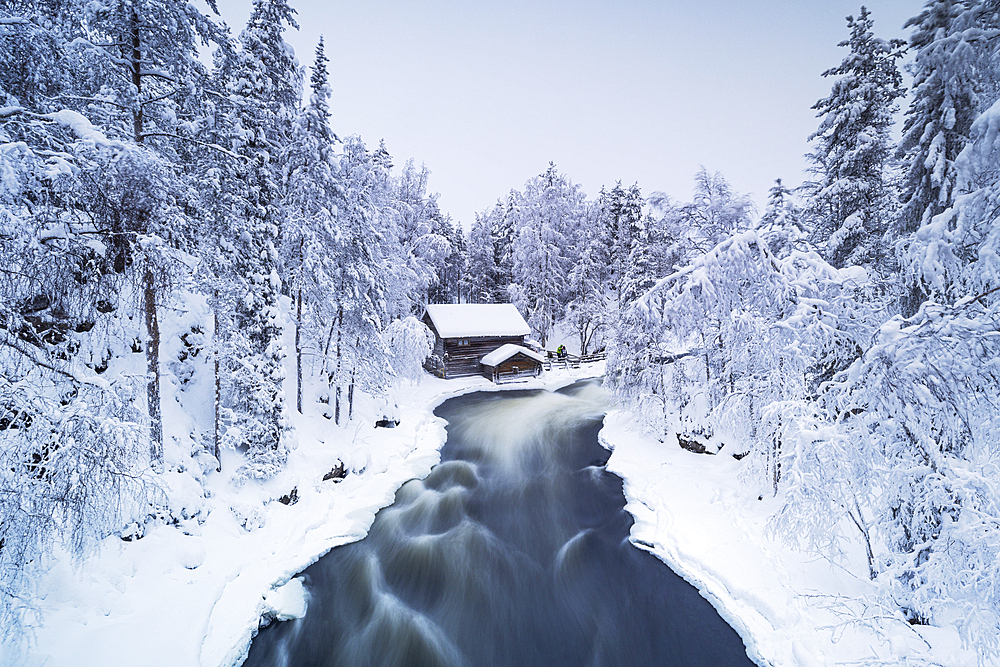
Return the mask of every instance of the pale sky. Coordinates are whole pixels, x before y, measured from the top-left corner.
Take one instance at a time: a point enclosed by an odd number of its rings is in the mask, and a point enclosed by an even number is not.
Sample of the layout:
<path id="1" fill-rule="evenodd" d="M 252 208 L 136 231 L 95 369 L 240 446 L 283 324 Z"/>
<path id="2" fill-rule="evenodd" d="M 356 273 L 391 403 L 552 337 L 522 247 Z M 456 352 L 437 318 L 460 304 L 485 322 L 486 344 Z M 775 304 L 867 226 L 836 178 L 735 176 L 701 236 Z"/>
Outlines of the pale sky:
<path id="1" fill-rule="evenodd" d="M 839 64 L 848 51 L 835 45 L 848 37 L 845 16 L 858 14 L 861 4 L 839 0 L 676 1 L 672 0 L 557 0 L 470 2 L 454 0 L 291 0 L 301 29 L 285 32 L 302 65 L 309 66 L 320 34 L 324 35 L 330 71 L 332 124 L 339 136 L 358 134 L 374 149 L 383 138 L 398 167 L 409 157 L 431 169 L 430 191 L 440 193 L 440 207 L 468 229 L 475 215 L 553 163 L 594 198 L 603 185 L 639 183 L 644 195 L 658 190 L 687 201 L 699 166 L 722 172 L 738 191 L 751 193 L 760 204 L 776 177 L 794 186 L 804 179 L 806 139 L 819 123 L 810 107 L 829 92 L 832 81 L 820 73 Z M 921 10 L 923 0 L 868 0 L 877 36 L 906 38 L 901 25 Z M 252 0 L 219 0 L 222 15 L 238 35 L 249 15 Z"/>

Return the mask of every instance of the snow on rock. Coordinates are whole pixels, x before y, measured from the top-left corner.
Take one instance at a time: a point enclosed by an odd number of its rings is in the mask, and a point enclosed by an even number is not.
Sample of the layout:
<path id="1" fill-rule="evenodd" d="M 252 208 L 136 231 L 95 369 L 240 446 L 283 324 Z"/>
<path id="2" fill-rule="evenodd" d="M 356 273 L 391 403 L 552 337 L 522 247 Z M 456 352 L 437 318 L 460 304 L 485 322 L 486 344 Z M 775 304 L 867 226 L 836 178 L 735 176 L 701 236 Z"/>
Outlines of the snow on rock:
<path id="1" fill-rule="evenodd" d="M 308 603 L 308 594 L 301 578 L 295 577 L 284 584 L 263 595 L 266 605 L 264 617 L 280 621 L 285 621 L 305 617 Z"/>
<path id="2" fill-rule="evenodd" d="M 672 438 L 663 443 L 633 431 L 634 419 L 624 411 L 611 411 L 599 436 L 603 445 L 612 451 L 606 468 L 623 478 L 628 510 L 635 519 L 630 538 L 633 544 L 654 554 L 698 589 L 743 638 L 750 659 L 767 667 L 818 667 L 836 664 L 938 664 L 953 667 L 971 667 L 977 664 L 975 654 L 962 648 L 956 632 L 948 629 L 910 626 L 890 609 L 879 609 L 869 596 L 874 590 L 867 578 L 866 556 L 860 548 L 849 554 L 847 563 L 835 563 L 801 552 L 769 536 L 768 522 L 781 500 L 762 496 L 740 483 L 740 463 L 730 456 L 696 454 L 680 448 Z"/>

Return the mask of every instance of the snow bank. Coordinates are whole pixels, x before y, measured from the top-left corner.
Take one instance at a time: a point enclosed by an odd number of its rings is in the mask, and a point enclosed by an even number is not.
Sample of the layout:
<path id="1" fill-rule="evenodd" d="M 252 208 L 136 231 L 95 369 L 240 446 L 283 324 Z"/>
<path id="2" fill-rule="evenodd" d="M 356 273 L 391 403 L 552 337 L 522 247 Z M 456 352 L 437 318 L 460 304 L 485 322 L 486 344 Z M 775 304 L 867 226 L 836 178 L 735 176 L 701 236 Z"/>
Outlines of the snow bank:
<path id="1" fill-rule="evenodd" d="M 817 667 L 836 664 L 936 664 L 962 667 L 976 665 L 976 655 L 962 649 L 956 632 L 939 628 L 910 626 L 863 598 L 874 591 L 866 576 L 868 562 L 860 549 L 848 555 L 847 563 L 838 564 L 803 553 L 770 537 L 766 524 L 780 500 L 762 496 L 739 482 L 740 463 L 730 456 L 696 454 L 680 448 L 672 438 L 664 443 L 630 430 L 634 420 L 624 411 L 611 411 L 600 434 L 601 442 L 613 452 L 606 468 L 625 479 L 626 508 L 635 519 L 630 538 L 635 545 L 654 554 L 701 591 L 743 639 L 752 660 L 771 667 Z"/>

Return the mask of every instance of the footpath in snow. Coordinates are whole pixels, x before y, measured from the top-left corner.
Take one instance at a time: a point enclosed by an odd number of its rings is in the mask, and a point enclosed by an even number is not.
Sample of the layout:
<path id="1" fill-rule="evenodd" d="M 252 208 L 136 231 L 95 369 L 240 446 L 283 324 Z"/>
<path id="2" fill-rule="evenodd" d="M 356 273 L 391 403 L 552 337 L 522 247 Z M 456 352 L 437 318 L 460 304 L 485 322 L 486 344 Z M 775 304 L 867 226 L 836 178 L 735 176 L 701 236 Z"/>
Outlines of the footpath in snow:
<path id="1" fill-rule="evenodd" d="M 631 532 L 632 544 L 650 551 L 696 587 L 744 639 L 750 657 L 760 665 L 775 667 L 817 667 L 833 665 L 937 665 L 949 667 L 971 667 L 977 663 L 975 654 L 962 648 L 957 633 L 950 629 L 909 626 L 895 610 L 881 608 L 863 600 L 873 592 L 866 577 L 867 562 L 861 547 L 838 565 L 786 545 L 768 531 L 768 521 L 778 506 L 779 500 L 741 483 L 739 462 L 731 456 L 697 454 L 680 448 L 673 438 L 663 443 L 635 432 L 634 420 L 624 411 L 609 412 L 599 438 L 612 453 L 606 468 L 625 479 L 626 508 L 636 520 Z"/>

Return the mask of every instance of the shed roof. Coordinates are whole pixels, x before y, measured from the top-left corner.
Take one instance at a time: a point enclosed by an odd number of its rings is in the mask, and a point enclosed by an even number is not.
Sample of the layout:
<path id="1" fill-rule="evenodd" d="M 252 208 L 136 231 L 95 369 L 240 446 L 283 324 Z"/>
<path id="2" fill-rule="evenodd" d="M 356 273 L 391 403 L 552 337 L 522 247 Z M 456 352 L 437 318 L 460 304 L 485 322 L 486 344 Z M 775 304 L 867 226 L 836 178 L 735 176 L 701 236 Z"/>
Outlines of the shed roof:
<path id="1" fill-rule="evenodd" d="M 524 355 L 540 363 L 544 363 L 545 359 L 540 354 L 522 346 L 511 344 L 505 344 L 483 357 L 480 362 L 485 366 L 495 367 L 519 353 Z"/>
<path id="2" fill-rule="evenodd" d="M 530 328 L 513 304 L 435 304 L 426 306 L 426 311 L 439 335 L 443 338 L 520 336 L 530 335 Z"/>

